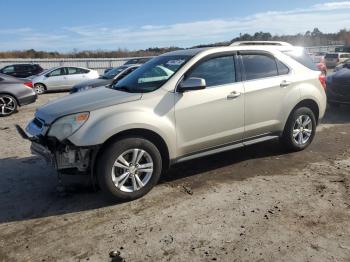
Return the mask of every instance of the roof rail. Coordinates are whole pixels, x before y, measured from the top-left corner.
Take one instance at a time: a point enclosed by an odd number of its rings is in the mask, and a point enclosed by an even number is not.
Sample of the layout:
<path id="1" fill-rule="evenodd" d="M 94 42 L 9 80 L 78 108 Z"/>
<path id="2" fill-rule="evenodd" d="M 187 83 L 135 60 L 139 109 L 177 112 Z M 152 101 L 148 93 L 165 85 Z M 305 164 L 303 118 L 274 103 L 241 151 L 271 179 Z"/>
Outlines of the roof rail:
<path id="1" fill-rule="evenodd" d="M 241 46 L 258 45 L 262 45 L 279 46 L 292 46 L 292 45 L 286 42 L 278 41 L 236 41 L 238 42 L 234 42 L 229 46 Z"/>

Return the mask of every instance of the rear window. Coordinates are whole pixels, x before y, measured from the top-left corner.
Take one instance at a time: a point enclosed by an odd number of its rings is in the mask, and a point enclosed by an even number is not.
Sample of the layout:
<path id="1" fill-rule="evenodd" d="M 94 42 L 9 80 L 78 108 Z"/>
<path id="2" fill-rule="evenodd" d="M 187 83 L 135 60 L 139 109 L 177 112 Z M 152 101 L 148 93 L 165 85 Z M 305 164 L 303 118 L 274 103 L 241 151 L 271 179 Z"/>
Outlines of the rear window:
<path id="1" fill-rule="evenodd" d="M 338 54 L 327 54 L 326 53 L 325 58 L 338 58 Z"/>
<path id="2" fill-rule="evenodd" d="M 318 71 L 316 64 L 315 64 L 311 58 L 307 53 L 307 52 L 296 49 L 297 50 L 293 50 L 282 52 L 285 54 L 298 62 L 308 68 L 312 70 Z"/>

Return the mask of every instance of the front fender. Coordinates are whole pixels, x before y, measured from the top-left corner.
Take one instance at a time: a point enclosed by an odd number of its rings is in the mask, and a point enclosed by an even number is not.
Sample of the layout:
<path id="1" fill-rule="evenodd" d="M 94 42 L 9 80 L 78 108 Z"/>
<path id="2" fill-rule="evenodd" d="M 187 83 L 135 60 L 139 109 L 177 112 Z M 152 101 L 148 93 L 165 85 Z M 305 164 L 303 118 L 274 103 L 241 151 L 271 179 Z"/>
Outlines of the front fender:
<path id="1" fill-rule="evenodd" d="M 88 122 L 74 134 L 68 138 L 75 146 L 87 146 L 100 145 L 104 143 L 113 136 L 121 132 L 133 129 L 145 129 L 156 133 L 161 136 L 167 145 L 169 151 L 170 157 L 175 156 L 176 138 L 176 133 L 173 119 L 173 111 L 164 116 L 160 116 L 150 109 L 144 109 L 131 112 L 127 110 L 114 113 L 106 114 L 105 110 L 103 109 L 91 112 Z"/>

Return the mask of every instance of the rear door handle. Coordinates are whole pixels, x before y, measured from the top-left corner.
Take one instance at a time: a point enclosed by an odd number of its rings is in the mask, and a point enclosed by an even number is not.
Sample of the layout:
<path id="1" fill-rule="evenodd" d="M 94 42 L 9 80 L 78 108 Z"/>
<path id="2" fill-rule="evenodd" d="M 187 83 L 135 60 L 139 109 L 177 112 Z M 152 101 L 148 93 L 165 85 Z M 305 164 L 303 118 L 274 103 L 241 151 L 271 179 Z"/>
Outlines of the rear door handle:
<path id="1" fill-rule="evenodd" d="M 289 86 L 291 83 L 290 81 L 284 80 L 283 80 L 280 85 L 280 87 L 284 88 Z"/>
<path id="2" fill-rule="evenodd" d="M 241 97 L 241 93 L 239 92 L 234 91 L 230 93 L 227 97 L 227 99 L 234 99 L 239 97 L 240 95 Z"/>

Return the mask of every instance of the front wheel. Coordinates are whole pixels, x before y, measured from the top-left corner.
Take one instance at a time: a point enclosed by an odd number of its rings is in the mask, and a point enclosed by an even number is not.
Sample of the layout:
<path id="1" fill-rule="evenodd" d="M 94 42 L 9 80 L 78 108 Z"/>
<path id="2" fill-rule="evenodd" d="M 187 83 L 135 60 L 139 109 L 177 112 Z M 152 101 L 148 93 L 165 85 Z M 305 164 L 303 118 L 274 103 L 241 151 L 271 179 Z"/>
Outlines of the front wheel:
<path id="1" fill-rule="evenodd" d="M 282 140 L 289 149 L 293 151 L 299 151 L 303 150 L 309 146 L 313 140 L 316 132 L 316 121 L 315 116 L 312 110 L 306 107 L 302 107 L 294 110 L 291 114 L 288 120 L 283 133 Z"/>
<path id="2" fill-rule="evenodd" d="M 115 200 L 128 201 L 136 199 L 141 197 L 148 193 L 156 184 L 159 180 L 162 169 L 162 160 L 160 152 L 153 143 L 143 138 L 135 137 L 133 138 L 126 138 L 118 141 L 110 145 L 99 157 L 97 167 L 97 178 L 103 192 L 111 199 Z"/>

